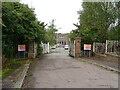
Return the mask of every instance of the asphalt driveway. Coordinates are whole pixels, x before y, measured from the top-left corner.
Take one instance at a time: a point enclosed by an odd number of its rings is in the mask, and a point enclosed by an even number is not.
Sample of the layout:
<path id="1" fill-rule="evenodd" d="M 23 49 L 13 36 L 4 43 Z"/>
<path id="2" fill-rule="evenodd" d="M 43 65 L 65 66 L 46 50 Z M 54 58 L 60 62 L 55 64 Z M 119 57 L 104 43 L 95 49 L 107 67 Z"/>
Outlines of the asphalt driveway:
<path id="1" fill-rule="evenodd" d="M 68 51 L 66 51 L 62 48 L 56 49 L 57 52 L 55 53 L 47 54 L 42 57 L 43 58 L 37 58 L 33 63 L 35 64 L 30 67 L 31 68 L 29 72 L 30 76 L 27 77 L 24 82 L 23 88 L 118 88 L 118 74 L 111 71 L 106 70 L 96 66 L 83 62 L 77 60 L 73 58 L 68 56 Z"/>

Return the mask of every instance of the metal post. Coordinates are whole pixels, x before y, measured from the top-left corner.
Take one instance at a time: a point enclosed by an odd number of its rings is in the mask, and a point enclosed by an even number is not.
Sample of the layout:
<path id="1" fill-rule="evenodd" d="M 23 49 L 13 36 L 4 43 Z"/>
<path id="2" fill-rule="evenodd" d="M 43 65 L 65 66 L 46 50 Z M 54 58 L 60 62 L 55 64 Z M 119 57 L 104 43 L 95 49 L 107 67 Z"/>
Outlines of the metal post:
<path id="1" fill-rule="evenodd" d="M 84 58 L 85 56 L 85 49 L 84 51 Z"/>
<path id="2" fill-rule="evenodd" d="M 25 52 L 27 51 L 24 51 L 24 58 L 25 56 Z"/>
<path id="3" fill-rule="evenodd" d="M 18 50 L 18 58 L 20 58 L 20 55 Z"/>
<path id="4" fill-rule="evenodd" d="M 90 53 L 91 55 L 90 51 L 91 52 L 89 49 L 89 57 L 91 56 Z"/>

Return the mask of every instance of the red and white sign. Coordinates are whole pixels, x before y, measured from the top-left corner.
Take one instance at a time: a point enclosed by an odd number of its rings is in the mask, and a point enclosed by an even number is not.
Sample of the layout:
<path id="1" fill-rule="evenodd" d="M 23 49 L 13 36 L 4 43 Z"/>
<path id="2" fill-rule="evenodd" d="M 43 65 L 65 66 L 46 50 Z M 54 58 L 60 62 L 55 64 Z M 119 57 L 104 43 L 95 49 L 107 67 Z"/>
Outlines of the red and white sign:
<path id="1" fill-rule="evenodd" d="M 91 44 L 84 44 L 84 50 L 91 50 Z"/>
<path id="2" fill-rule="evenodd" d="M 18 45 L 18 51 L 25 51 L 26 50 L 26 46 L 24 45 Z"/>

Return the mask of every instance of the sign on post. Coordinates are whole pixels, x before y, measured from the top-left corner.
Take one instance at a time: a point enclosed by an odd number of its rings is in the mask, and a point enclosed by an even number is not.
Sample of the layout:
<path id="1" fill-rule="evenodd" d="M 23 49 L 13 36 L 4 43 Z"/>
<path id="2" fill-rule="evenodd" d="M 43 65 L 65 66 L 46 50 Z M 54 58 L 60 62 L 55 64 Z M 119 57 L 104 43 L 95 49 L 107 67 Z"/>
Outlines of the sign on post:
<path id="1" fill-rule="evenodd" d="M 84 50 L 91 50 L 91 44 L 84 44 Z"/>
<path id="2" fill-rule="evenodd" d="M 18 51 L 26 51 L 26 46 L 24 45 L 18 45 Z"/>
<path id="3" fill-rule="evenodd" d="M 90 58 L 91 54 L 91 50 L 90 52 L 91 48 L 91 44 L 84 44 L 84 56 L 89 56 Z"/>

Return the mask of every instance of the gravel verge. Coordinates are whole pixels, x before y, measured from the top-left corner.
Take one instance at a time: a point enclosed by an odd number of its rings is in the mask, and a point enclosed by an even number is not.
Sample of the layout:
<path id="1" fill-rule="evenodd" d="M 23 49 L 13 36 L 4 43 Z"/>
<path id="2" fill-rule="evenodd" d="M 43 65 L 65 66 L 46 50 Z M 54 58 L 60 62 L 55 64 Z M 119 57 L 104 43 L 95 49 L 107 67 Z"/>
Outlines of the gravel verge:
<path id="1" fill-rule="evenodd" d="M 116 62 L 109 61 L 101 60 L 98 58 L 82 58 L 82 60 L 83 60 L 92 64 L 92 63 L 96 65 L 97 66 L 99 66 L 107 69 L 108 67 L 110 71 L 111 70 L 115 71 L 120 72 L 118 69 L 118 63 Z"/>

